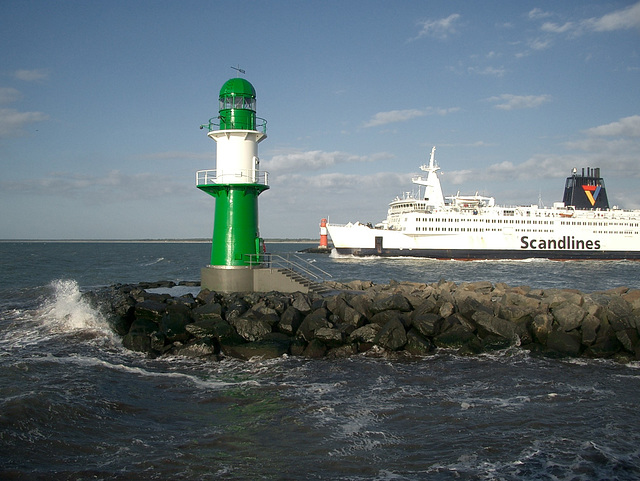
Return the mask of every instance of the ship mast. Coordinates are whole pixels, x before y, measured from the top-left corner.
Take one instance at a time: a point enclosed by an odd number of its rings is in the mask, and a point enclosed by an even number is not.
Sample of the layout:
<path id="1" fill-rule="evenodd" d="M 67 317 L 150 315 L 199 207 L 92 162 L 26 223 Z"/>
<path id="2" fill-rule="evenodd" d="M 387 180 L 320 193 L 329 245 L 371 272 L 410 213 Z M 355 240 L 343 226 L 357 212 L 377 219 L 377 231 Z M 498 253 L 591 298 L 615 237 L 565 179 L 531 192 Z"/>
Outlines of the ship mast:
<path id="1" fill-rule="evenodd" d="M 420 169 L 428 173 L 426 180 L 420 176 L 412 178 L 413 184 L 421 185 L 425 187 L 424 199 L 429 206 L 438 207 L 444 206 L 444 199 L 439 179 L 438 180 L 437 171 L 440 170 L 435 161 L 435 152 L 436 148 L 435 145 L 432 149 L 428 166 L 423 164 Z"/>

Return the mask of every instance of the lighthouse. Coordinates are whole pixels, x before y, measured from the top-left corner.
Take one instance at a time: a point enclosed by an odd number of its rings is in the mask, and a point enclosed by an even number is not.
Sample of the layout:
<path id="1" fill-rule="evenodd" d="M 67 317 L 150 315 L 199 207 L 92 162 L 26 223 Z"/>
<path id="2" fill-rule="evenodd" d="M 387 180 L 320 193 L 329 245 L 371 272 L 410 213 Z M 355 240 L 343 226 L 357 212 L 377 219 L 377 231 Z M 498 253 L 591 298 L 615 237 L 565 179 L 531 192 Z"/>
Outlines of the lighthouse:
<path id="1" fill-rule="evenodd" d="M 223 84 L 219 94 L 219 113 L 199 128 L 208 128 L 208 137 L 216 142 L 216 170 L 200 170 L 196 174 L 196 187 L 214 197 L 215 207 L 210 265 L 201 270 L 201 287 L 224 292 L 253 290 L 253 270 L 263 262 L 264 243 L 259 234 L 258 213 L 258 196 L 268 188 L 268 173 L 259 169 L 258 144 L 266 138 L 266 120 L 256 117 L 256 92 L 252 84 L 243 78 L 232 78 Z"/>

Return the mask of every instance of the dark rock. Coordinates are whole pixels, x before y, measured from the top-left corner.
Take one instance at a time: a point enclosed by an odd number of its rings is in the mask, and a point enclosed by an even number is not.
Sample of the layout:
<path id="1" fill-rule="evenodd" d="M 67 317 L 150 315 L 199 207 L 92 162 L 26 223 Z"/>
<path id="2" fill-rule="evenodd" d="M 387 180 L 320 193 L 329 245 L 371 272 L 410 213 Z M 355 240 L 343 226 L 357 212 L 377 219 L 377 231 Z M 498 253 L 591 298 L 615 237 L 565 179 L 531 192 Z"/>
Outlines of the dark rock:
<path id="1" fill-rule="evenodd" d="M 365 319 L 369 319 L 373 315 L 370 309 L 371 300 L 365 295 L 357 295 L 351 298 L 349 302 L 350 306 L 357 312 Z"/>
<path id="2" fill-rule="evenodd" d="M 300 336 L 308 342 L 315 338 L 315 332 L 321 328 L 329 328 L 334 326 L 327 320 L 328 311 L 324 308 L 320 308 L 305 317 L 298 330 L 297 335 Z"/>
<path id="3" fill-rule="evenodd" d="M 260 319 L 250 319 L 243 317 L 233 319 L 229 322 L 235 329 L 242 338 L 250 342 L 257 341 L 263 338 L 267 334 L 272 333 L 272 328 L 270 324 Z"/>
<path id="4" fill-rule="evenodd" d="M 299 292 L 293 293 L 293 299 L 291 305 L 301 312 L 305 314 L 311 312 L 311 303 L 308 296 Z"/>
<path id="5" fill-rule="evenodd" d="M 316 339 L 312 339 L 308 344 L 303 353 L 304 356 L 310 358 L 320 358 L 324 357 L 327 351 L 327 347 L 320 341 Z"/>
<path id="6" fill-rule="evenodd" d="M 212 339 L 206 338 L 204 339 L 199 339 L 174 349 L 174 354 L 182 356 L 196 358 L 212 356 L 217 354 L 220 350 Z"/>
<path id="7" fill-rule="evenodd" d="M 584 356 L 596 358 L 608 358 L 612 357 L 622 349 L 622 345 L 613 332 L 611 331 L 612 336 L 603 336 L 599 335 L 595 343 L 585 349 Z"/>
<path id="8" fill-rule="evenodd" d="M 267 339 L 231 346 L 223 346 L 222 349 L 223 353 L 231 357 L 247 360 L 254 358 L 271 359 L 280 357 L 287 353 L 289 347 L 287 343 L 281 342 L 279 340 Z"/>
<path id="9" fill-rule="evenodd" d="M 593 315 L 589 314 L 583 319 L 581 326 L 582 340 L 582 345 L 589 346 L 596 342 L 598 329 L 599 330 L 601 321 Z"/>
<path id="10" fill-rule="evenodd" d="M 404 312 L 408 312 L 412 310 L 411 306 L 407 299 L 403 295 L 395 293 L 389 296 L 378 299 L 373 302 L 370 307 L 370 311 L 374 314 L 389 310 L 399 311 Z"/>
<path id="11" fill-rule="evenodd" d="M 435 349 L 435 346 L 419 332 L 414 327 L 407 332 L 407 342 L 404 348 L 409 353 L 416 355 L 425 355 L 431 352 Z"/>
<path id="12" fill-rule="evenodd" d="M 374 284 L 370 281 L 367 281 L 355 280 L 346 284 L 349 290 L 359 290 L 363 291 L 373 287 Z"/>
<path id="13" fill-rule="evenodd" d="M 412 314 L 412 318 L 425 314 L 429 313 L 429 314 L 438 312 L 438 306 L 437 302 L 433 296 L 428 296 L 430 297 L 425 298 L 422 303 L 418 305 Z"/>
<path id="14" fill-rule="evenodd" d="M 279 321 L 276 325 L 277 330 L 281 332 L 289 335 L 294 336 L 302 322 L 303 318 L 303 314 L 296 308 L 290 305 L 283 313 Z"/>
<path id="15" fill-rule="evenodd" d="M 636 289 L 634 290 L 630 290 L 621 296 L 626 302 L 628 302 L 632 309 L 633 310 L 640 310 L 640 289 Z"/>
<path id="16" fill-rule="evenodd" d="M 467 342 L 459 347 L 457 354 L 461 356 L 473 356 L 482 353 L 484 349 L 482 341 L 476 337 L 473 337 Z"/>
<path id="17" fill-rule="evenodd" d="M 635 352 L 635 348 L 638 343 L 638 333 L 636 329 L 631 329 L 627 329 L 615 331 L 616 338 L 617 338 L 625 349 L 633 354 Z"/>
<path id="18" fill-rule="evenodd" d="M 340 319 L 344 319 L 344 312 L 346 307 L 350 307 L 347 301 L 347 293 L 341 293 L 334 296 L 327 298 L 327 306 L 326 306 L 329 311 Z"/>
<path id="19" fill-rule="evenodd" d="M 268 306 L 266 301 L 262 301 L 252 307 L 251 307 L 250 311 L 255 312 L 259 317 L 273 315 L 278 316 L 276 309 Z"/>
<path id="20" fill-rule="evenodd" d="M 400 321 L 404 326 L 405 322 L 405 318 L 404 314 L 400 311 L 394 310 L 386 310 L 376 314 L 371 317 L 370 322 L 378 325 L 383 326 L 392 321 Z"/>
<path id="21" fill-rule="evenodd" d="M 512 340 L 501 336 L 491 334 L 486 336 L 481 339 L 481 346 L 483 351 L 493 351 L 500 350 L 508 348 L 513 345 Z"/>
<path id="22" fill-rule="evenodd" d="M 216 328 L 219 322 L 229 325 L 219 317 L 217 318 L 210 318 L 196 321 L 196 322 L 188 324 L 185 327 L 186 331 L 196 338 L 217 337 L 217 330 Z"/>
<path id="23" fill-rule="evenodd" d="M 444 332 L 452 327 L 459 325 L 463 325 L 467 329 L 475 334 L 477 329 L 475 322 L 466 318 L 459 313 L 455 312 L 455 313 L 447 317 L 442 320 L 440 328 L 440 332 Z"/>
<path id="24" fill-rule="evenodd" d="M 221 319 L 223 314 L 223 310 L 222 305 L 216 302 L 212 302 L 201 306 L 194 308 L 192 312 L 193 317 L 196 321 L 208 319 Z"/>
<path id="25" fill-rule="evenodd" d="M 375 324 L 367 324 L 355 330 L 349 335 L 349 341 L 354 342 L 368 343 L 373 344 L 375 340 L 377 335 L 382 328 L 382 326 Z"/>
<path id="26" fill-rule="evenodd" d="M 375 338 L 374 343 L 388 350 L 395 351 L 403 347 L 407 342 L 407 337 L 404 325 L 399 319 L 392 319 L 384 325 Z"/>
<path id="27" fill-rule="evenodd" d="M 436 346 L 448 348 L 453 347 L 458 348 L 468 343 L 476 338 L 475 333 L 466 326 L 462 324 L 457 324 L 434 337 L 433 341 Z"/>
<path id="28" fill-rule="evenodd" d="M 166 304 L 151 300 L 146 300 L 136 304 L 135 308 L 134 313 L 136 319 L 144 319 L 159 323 L 161 320 L 167 307 Z"/>
<path id="29" fill-rule="evenodd" d="M 179 304 L 184 305 L 190 309 L 196 308 L 197 304 L 192 294 L 186 294 L 176 298 L 170 298 L 166 300 L 167 304 Z"/>
<path id="30" fill-rule="evenodd" d="M 150 293 L 146 291 L 142 291 L 140 294 L 142 301 L 152 301 L 163 304 L 167 302 L 171 298 L 171 294 Z"/>
<path id="31" fill-rule="evenodd" d="M 307 344 L 303 339 L 297 338 L 292 338 L 291 340 L 290 347 L 290 351 L 291 355 L 296 356 L 303 356 L 305 348 L 306 348 Z"/>
<path id="32" fill-rule="evenodd" d="M 560 330 L 550 332 L 547 341 L 547 349 L 555 353 L 565 356 L 576 357 L 580 352 L 581 347 L 580 336 L 575 331 L 571 333 Z"/>
<path id="33" fill-rule="evenodd" d="M 459 286 L 460 290 L 461 289 L 470 291 L 482 294 L 489 294 L 493 289 L 493 284 L 489 281 L 476 281 L 478 282 L 464 283 Z"/>
<path id="34" fill-rule="evenodd" d="M 444 301 L 440 306 L 437 312 L 441 318 L 447 318 L 454 314 L 455 312 L 455 307 L 452 302 L 448 301 Z"/>
<path id="35" fill-rule="evenodd" d="M 172 348 L 171 344 L 166 344 L 167 340 L 164 334 L 156 331 L 149 334 L 150 342 L 150 349 L 160 354 L 162 354 L 168 351 Z"/>
<path id="36" fill-rule="evenodd" d="M 223 320 L 217 320 L 212 319 L 204 321 L 198 321 L 200 326 L 207 322 L 207 328 L 212 330 L 212 335 L 221 345 L 228 346 L 232 346 L 246 342 L 229 323 Z M 193 324 L 187 326 L 189 329 Z"/>
<path id="37" fill-rule="evenodd" d="M 345 337 L 343 332 L 335 328 L 321 327 L 315 331 L 314 335 L 316 339 L 317 339 L 329 347 L 336 347 L 341 346 L 344 342 Z"/>
<path id="38" fill-rule="evenodd" d="M 110 324 L 117 334 L 124 335 L 128 333 L 132 323 L 135 318 L 134 314 L 136 302 L 134 298 L 127 294 L 121 295 L 123 294 L 116 293 L 111 304 L 111 311 L 112 315 L 108 316 Z"/>
<path id="39" fill-rule="evenodd" d="M 195 298 L 203 304 L 207 304 L 221 301 L 220 300 L 220 295 L 216 292 L 209 291 L 208 289 L 202 289 Z"/>
<path id="40" fill-rule="evenodd" d="M 535 316 L 531 324 L 531 328 L 534 340 L 542 345 L 546 345 L 549 333 L 552 332 L 553 326 L 553 316 L 549 313 L 540 313 Z"/>
<path id="41" fill-rule="evenodd" d="M 247 302 L 242 299 L 237 299 L 229 305 L 228 309 L 225 313 L 226 320 L 230 321 L 244 314 L 249 308 Z"/>
<path id="42" fill-rule="evenodd" d="M 159 329 L 157 324 L 151 320 L 144 318 L 136 318 L 133 322 L 129 331 L 123 338 L 123 346 L 128 349 L 141 352 L 151 352 L 151 342 L 150 335 Z"/>
<path id="43" fill-rule="evenodd" d="M 367 320 L 365 316 L 354 308 L 346 304 L 344 311 L 342 315 L 342 319 L 343 323 L 353 327 L 354 329 L 363 326 Z"/>
<path id="44" fill-rule="evenodd" d="M 166 337 L 168 342 L 185 341 L 189 338 L 189 334 L 186 330 L 186 325 L 192 322 L 191 313 L 190 309 L 186 306 L 182 304 L 176 304 L 174 305 L 168 305 L 162 317 L 160 324 L 160 330 Z"/>
<path id="45" fill-rule="evenodd" d="M 489 312 L 493 312 L 492 308 L 486 304 L 491 301 L 476 293 L 462 290 L 458 290 L 453 295 L 458 312 L 464 317 L 471 318 L 476 311 L 481 310 Z M 448 317 L 447 315 L 442 317 Z"/>
<path id="46" fill-rule="evenodd" d="M 473 314 L 472 319 L 477 323 L 478 327 L 491 334 L 496 335 L 508 340 L 512 340 L 515 338 L 516 328 L 515 324 L 509 321 L 499 318 L 484 310 L 478 310 Z"/>
<path id="47" fill-rule="evenodd" d="M 573 330 L 579 327 L 582 320 L 586 316 L 587 312 L 582 308 L 575 304 L 567 302 L 563 302 L 551 309 L 552 315 L 558 323 L 560 328 L 561 329 L 566 332 Z"/>
<path id="48" fill-rule="evenodd" d="M 412 325 L 418 332 L 424 336 L 431 337 L 435 335 L 439 332 L 441 324 L 443 319 L 437 314 L 430 312 L 424 312 L 413 316 Z"/>
<path id="49" fill-rule="evenodd" d="M 265 301 L 266 306 L 273 309 L 278 316 L 282 315 L 289 306 L 290 304 L 290 298 L 284 297 L 278 293 L 273 293 L 273 295 L 270 295 Z"/>
<path id="50" fill-rule="evenodd" d="M 326 357 L 330 359 L 337 359 L 346 358 L 358 353 L 358 347 L 354 344 L 347 344 L 341 346 L 332 348 L 327 351 Z"/>
<path id="51" fill-rule="evenodd" d="M 315 299 L 310 299 L 311 301 L 311 310 L 314 311 L 320 309 L 326 309 L 326 300 L 323 298 L 313 298 Z"/>

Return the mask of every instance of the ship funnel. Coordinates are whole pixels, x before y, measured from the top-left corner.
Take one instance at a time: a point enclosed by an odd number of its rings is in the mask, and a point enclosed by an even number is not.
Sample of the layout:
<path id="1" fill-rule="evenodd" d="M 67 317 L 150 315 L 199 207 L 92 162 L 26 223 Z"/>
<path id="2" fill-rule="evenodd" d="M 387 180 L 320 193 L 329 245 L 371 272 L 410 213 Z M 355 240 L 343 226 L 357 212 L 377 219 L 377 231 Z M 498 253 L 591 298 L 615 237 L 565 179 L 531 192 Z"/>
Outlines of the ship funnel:
<path id="1" fill-rule="evenodd" d="M 591 168 L 587 167 L 585 172 L 585 168 L 581 168 L 582 172 L 581 175 L 577 175 L 577 169 L 572 169 L 572 176 L 566 178 L 563 201 L 566 206 L 572 206 L 576 209 L 585 210 L 594 210 L 598 209 L 605 210 L 609 209 L 609 205 L 605 187 L 604 179 L 600 175 L 600 168 Z"/>

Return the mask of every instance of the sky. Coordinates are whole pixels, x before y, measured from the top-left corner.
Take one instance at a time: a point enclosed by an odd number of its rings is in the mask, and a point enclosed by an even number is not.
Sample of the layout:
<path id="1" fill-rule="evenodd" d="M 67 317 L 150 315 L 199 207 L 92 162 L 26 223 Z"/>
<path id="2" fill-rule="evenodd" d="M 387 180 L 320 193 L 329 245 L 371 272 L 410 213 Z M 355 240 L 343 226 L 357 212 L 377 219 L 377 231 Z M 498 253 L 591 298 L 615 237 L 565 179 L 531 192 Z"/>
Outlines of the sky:
<path id="1" fill-rule="evenodd" d="M 260 232 L 264 238 L 318 238 L 321 217 L 338 224 L 354 221 L 378 223 L 385 218 L 389 201 L 415 189 L 410 182 L 435 145 L 444 195 L 479 193 L 492 196 L 502 205 L 552 204 L 562 199 L 564 180 L 574 167 L 601 167 L 611 205 L 640 210 L 640 2 L 619 0 L 545 1 L 274 1 L 58 1 L 0 0 L 0 239 L 134 239 L 211 238 L 215 200 L 195 187 L 195 171 L 215 168 L 215 144 L 199 126 L 218 114 L 218 93 L 226 80 L 242 74 L 257 90 L 257 116 L 267 119 L 267 138 L 258 145 L 262 169 L 268 171 L 270 188 L 259 196 Z"/>

